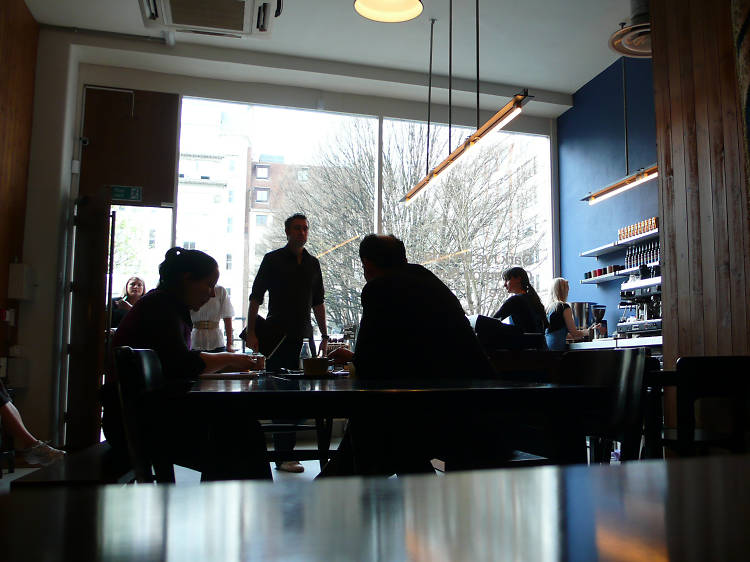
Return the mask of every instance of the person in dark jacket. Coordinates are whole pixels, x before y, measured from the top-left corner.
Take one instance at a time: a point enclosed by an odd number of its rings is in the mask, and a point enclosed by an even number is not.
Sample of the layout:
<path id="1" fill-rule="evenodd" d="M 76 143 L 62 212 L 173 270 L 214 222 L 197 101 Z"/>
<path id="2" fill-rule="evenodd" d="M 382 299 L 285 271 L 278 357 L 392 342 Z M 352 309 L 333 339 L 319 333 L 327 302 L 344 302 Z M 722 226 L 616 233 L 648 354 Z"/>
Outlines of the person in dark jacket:
<path id="1" fill-rule="evenodd" d="M 169 439 L 163 443 L 174 463 L 201 471 L 205 480 L 256 478 L 271 478 L 269 464 L 264 462 L 265 441 L 258 424 L 237 408 L 224 408 L 213 411 L 198 411 L 186 398 L 191 385 L 202 374 L 228 369 L 239 371 L 256 369 L 255 359 L 247 355 L 228 353 L 209 353 L 191 350 L 190 341 L 192 326 L 190 310 L 197 310 L 213 296 L 219 273 L 216 260 L 201 251 L 172 248 L 165 254 L 165 259 L 159 267 L 160 279 L 158 286 L 140 299 L 123 319 L 114 336 L 113 345 L 156 350 L 168 386 L 163 419 L 168 427 L 162 428 Z M 104 412 L 103 425 L 105 436 L 112 447 L 122 452 L 126 447 L 115 383 L 117 378 L 110 375 L 103 391 Z"/>
<path id="2" fill-rule="evenodd" d="M 408 264 L 403 242 L 395 237 L 370 234 L 362 240 L 359 251 L 366 282 L 361 294 L 362 316 L 354 353 L 340 348 L 328 355 L 339 360 L 353 360 L 357 379 L 432 379 L 437 378 L 478 379 L 494 377 L 492 368 L 482 350 L 457 298 L 444 283 L 422 265 Z M 374 475 L 431 471 L 430 459 L 461 455 L 476 467 L 484 463 L 471 440 L 486 446 L 490 458 L 505 457 L 507 453 L 498 428 L 479 420 L 455 419 L 450 412 L 437 412 L 432 416 L 417 412 L 392 418 L 385 411 L 381 417 L 360 416 L 351 419 L 337 456 L 323 471 L 322 476 L 353 474 Z M 487 432 L 472 432 L 474 427 L 485 427 Z"/>
<path id="3" fill-rule="evenodd" d="M 548 325 L 545 309 L 538 295 L 530 282 L 527 272 L 521 267 L 512 267 L 503 271 L 504 286 L 510 295 L 492 317 L 502 320 L 509 318 L 512 325 L 517 326 L 524 333 L 536 333 L 543 334 Z"/>

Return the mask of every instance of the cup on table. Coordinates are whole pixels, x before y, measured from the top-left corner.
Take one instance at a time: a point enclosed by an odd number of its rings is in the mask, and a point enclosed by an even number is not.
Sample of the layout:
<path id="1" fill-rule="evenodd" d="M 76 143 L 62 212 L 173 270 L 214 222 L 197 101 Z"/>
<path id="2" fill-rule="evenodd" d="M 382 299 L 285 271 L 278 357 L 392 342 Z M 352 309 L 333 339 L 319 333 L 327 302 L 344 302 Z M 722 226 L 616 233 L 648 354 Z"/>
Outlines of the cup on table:
<path id="1" fill-rule="evenodd" d="M 253 353 L 251 357 L 256 361 L 256 370 L 265 370 L 265 356 L 261 354 L 257 354 Z"/>

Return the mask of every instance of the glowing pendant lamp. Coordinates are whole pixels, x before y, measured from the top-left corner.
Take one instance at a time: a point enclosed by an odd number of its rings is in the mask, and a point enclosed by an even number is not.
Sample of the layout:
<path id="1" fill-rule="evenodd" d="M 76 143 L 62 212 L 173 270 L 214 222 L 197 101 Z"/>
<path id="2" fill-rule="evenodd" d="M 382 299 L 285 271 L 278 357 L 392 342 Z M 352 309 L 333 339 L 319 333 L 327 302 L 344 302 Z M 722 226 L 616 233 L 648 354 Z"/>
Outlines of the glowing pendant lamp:
<path id="1" fill-rule="evenodd" d="M 421 0 L 356 0 L 354 3 L 354 8 L 357 13 L 366 18 L 374 21 L 391 23 L 408 21 L 417 17 L 423 12 L 423 5 Z"/>

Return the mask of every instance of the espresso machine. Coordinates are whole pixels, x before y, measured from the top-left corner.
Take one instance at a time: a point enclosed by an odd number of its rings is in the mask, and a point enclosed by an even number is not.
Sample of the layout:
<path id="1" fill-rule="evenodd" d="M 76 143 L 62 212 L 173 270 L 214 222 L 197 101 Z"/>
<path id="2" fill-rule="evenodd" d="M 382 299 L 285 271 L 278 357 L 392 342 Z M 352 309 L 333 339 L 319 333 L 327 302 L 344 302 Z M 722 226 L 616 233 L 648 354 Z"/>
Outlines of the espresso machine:
<path id="1" fill-rule="evenodd" d="M 626 282 L 621 285 L 620 300 L 620 309 L 624 310 L 621 320 L 617 326 L 618 337 L 659 336 L 662 332 L 662 311 L 661 288 L 661 276 L 638 278 L 634 276 Z"/>

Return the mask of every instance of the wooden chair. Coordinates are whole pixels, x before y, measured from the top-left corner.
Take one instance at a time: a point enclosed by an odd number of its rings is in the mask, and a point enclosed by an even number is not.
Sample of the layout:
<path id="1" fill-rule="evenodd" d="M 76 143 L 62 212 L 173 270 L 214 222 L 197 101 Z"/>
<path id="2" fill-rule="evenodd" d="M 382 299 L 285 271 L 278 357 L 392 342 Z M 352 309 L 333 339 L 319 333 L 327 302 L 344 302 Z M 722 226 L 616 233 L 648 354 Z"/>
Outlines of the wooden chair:
<path id="1" fill-rule="evenodd" d="M 750 356 L 705 356 L 701 357 L 680 357 L 676 363 L 677 370 L 677 426 L 676 431 L 665 430 L 663 442 L 666 446 L 675 448 L 680 456 L 693 456 L 699 454 L 709 454 L 712 448 L 724 449 L 733 453 L 748 453 L 747 435 L 748 411 L 748 402 L 750 398 Z M 725 399 L 725 409 L 732 427 L 726 431 L 711 431 L 704 429 L 696 429 L 695 405 L 698 400 L 713 397 Z"/>
<path id="2" fill-rule="evenodd" d="M 154 350 L 146 349 L 133 349 L 129 347 L 119 347 L 114 350 L 115 366 L 117 370 L 120 401 L 130 457 L 135 474 L 136 481 L 140 483 L 173 483 L 175 480 L 173 464 L 165 456 L 159 444 L 165 442 L 158 429 L 164 425 L 160 421 L 165 383 L 159 358 Z"/>

